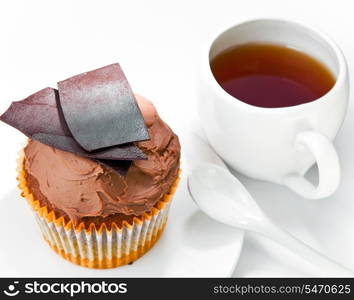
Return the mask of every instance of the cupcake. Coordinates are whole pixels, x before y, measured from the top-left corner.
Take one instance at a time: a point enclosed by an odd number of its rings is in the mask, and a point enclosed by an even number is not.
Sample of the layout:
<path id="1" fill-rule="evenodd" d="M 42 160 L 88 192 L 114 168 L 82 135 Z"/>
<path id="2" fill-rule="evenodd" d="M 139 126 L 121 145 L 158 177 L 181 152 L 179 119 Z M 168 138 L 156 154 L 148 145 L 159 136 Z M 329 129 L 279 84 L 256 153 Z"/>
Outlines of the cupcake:
<path id="1" fill-rule="evenodd" d="M 118 63 L 99 69 L 78 75 L 58 83 L 58 90 L 47 88 L 36 93 L 22 101 L 14 102 L 6 112 L 1 116 L 1 120 L 20 130 L 30 138 L 21 153 L 18 166 L 19 171 L 18 180 L 22 195 L 31 206 L 44 239 L 52 249 L 64 258 L 79 265 L 94 268 L 112 268 L 133 262 L 145 253 L 156 243 L 163 231 L 166 224 L 170 203 L 178 183 L 180 170 L 180 146 L 178 138 L 173 132 L 161 119 L 152 103 L 141 96 L 133 94 Z"/>

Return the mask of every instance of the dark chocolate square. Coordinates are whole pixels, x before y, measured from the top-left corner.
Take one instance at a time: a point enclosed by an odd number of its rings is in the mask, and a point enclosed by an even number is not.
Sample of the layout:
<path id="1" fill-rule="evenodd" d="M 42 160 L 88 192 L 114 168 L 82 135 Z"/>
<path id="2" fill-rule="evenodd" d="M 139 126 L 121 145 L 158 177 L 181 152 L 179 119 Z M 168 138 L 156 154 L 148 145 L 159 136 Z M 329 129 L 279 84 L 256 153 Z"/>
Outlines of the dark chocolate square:
<path id="1" fill-rule="evenodd" d="M 143 118 L 127 80 L 118 63 L 108 66 L 72 77 L 58 83 L 60 103 L 66 122 L 75 140 L 87 151 L 91 151 L 116 145 L 145 140 L 150 139 Z"/>

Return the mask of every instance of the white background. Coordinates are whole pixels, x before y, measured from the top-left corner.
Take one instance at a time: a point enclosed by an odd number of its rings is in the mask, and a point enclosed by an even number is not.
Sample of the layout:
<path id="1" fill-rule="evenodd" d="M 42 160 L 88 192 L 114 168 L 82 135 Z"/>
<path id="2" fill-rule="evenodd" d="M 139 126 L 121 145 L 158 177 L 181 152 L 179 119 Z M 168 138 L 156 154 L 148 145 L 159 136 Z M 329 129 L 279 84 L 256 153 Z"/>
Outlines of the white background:
<path id="1" fill-rule="evenodd" d="M 350 72 L 354 72 L 354 8 L 350 1 L 269 0 L 217 1 L 137 1 L 131 0 L 101 1 L 13 1 L 7 0 L 0 3 L 0 112 L 4 111 L 11 101 L 21 99 L 46 86 L 54 86 L 57 81 L 78 73 L 116 62 L 120 62 L 134 90 L 153 100 L 163 118 L 176 130 L 196 118 L 194 86 L 194 77 L 198 55 L 206 38 L 220 26 L 251 17 L 279 17 L 302 21 L 325 31 L 336 40 L 347 58 Z M 250 180 L 238 175 L 263 208 L 274 220 L 292 233 L 343 264 L 354 269 L 354 137 L 353 105 L 351 102 L 345 123 L 335 143 L 342 161 L 343 181 L 337 193 L 330 198 L 314 202 L 300 198 L 283 188 L 272 184 Z M 312 275 L 303 261 L 279 246 L 252 234 L 247 234 L 243 250 L 234 276 L 307 276 Z M 24 140 L 23 135 L 13 130 L 10 136 L 5 125 L 0 125 L 1 147 L 6 148 L 6 140 Z M 0 187 L 15 186 L 15 167 L 0 176 Z M 0 157 L 0 164 L 15 157 L 10 148 L 8 154 L 4 149 L 5 157 Z"/>

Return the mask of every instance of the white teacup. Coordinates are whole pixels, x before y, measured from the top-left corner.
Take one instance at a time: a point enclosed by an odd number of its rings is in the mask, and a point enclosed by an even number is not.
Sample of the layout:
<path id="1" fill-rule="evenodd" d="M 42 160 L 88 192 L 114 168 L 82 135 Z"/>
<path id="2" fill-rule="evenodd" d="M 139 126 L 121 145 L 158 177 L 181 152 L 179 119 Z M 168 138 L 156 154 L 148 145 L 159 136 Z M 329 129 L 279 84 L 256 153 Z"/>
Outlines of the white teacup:
<path id="1" fill-rule="evenodd" d="M 210 143 L 219 155 L 232 167 L 244 174 L 257 179 L 265 180 L 285 185 L 305 198 L 317 199 L 326 197 L 334 193 L 340 183 L 340 168 L 338 156 L 332 143 L 343 121 L 347 107 L 349 90 L 347 68 L 345 58 L 336 44 L 325 35 L 309 27 L 290 21 L 274 19 L 258 19 L 237 24 L 214 36 L 202 54 L 202 60 L 200 68 L 198 92 L 198 104 L 201 122 Z M 295 106 L 276 108 L 265 108 L 249 105 L 235 98 L 229 94 L 218 84 L 213 75 L 210 66 L 210 60 L 227 48 L 250 42 L 265 42 L 291 46 L 314 57 L 326 65 L 332 72 L 336 79 L 336 83 L 328 93 L 315 101 Z M 316 187 L 303 176 L 314 163 L 317 163 L 319 172 L 319 182 Z"/>

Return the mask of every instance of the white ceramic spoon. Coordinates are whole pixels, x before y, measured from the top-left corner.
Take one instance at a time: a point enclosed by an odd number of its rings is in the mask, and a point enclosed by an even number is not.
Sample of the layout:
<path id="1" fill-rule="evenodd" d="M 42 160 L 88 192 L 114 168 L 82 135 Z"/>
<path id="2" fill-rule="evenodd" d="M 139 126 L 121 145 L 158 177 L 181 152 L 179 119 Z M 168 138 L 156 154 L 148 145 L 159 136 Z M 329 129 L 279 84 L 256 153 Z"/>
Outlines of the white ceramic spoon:
<path id="1" fill-rule="evenodd" d="M 188 186 L 191 196 L 204 213 L 216 220 L 222 223 L 232 226 L 260 233 L 281 244 L 319 268 L 319 276 L 338 277 L 354 277 L 354 272 L 338 264 L 302 242 L 270 221 L 251 196 L 243 185 L 226 169 L 216 165 L 208 163 L 203 163 L 194 169 L 189 176 L 188 181 Z"/>

